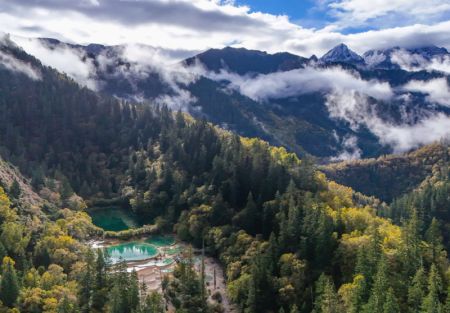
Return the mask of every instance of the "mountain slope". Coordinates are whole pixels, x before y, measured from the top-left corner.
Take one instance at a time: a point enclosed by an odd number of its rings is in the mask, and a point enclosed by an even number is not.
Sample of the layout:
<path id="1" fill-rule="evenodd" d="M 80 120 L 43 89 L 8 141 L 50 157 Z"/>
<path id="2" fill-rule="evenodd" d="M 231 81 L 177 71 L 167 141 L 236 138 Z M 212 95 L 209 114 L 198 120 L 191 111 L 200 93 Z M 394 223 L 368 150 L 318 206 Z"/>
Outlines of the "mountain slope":
<path id="1" fill-rule="evenodd" d="M 407 154 L 399 155 L 389 155 L 381 157 L 377 159 L 369 159 L 331 164 L 321 168 L 327 175 L 331 179 L 348 186 L 364 194 L 375 196 L 385 201 L 389 202 L 402 195 L 411 192 L 416 188 L 437 170 L 447 163 L 450 158 L 450 149 L 447 144 L 438 143 L 429 145 Z"/>
<path id="2" fill-rule="evenodd" d="M 17 182 L 19 187 L 18 198 L 13 200 L 19 203 L 28 207 L 32 206 L 37 207 L 41 207 L 47 203 L 43 198 L 34 191 L 31 185 L 31 181 L 23 176 L 16 167 L 5 161 L 0 157 L 0 184 L 5 190 L 9 190 L 14 183 Z"/>
<path id="3" fill-rule="evenodd" d="M 300 155 L 314 155 L 323 162 L 361 157 L 376 157 L 398 150 L 407 151 L 425 143 L 419 142 L 406 142 L 397 129 L 413 133 L 419 127 L 431 128 L 430 138 L 425 144 L 438 139 L 443 132 L 437 125 L 449 123 L 450 108 L 447 104 L 445 98 L 433 93 L 437 84 L 442 90 L 448 82 L 448 75 L 441 70 L 433 70 L 430 62 L 444 61 L 449 56 L 444 49 L 433 47 L 422 47 L 402 51 L 410 55 L 420 55 L 425 62 L 420 68 L 413 64 L 399 66 L 387 57 L 400 49 L 368 52 L 364 60 L 345 45 L 336 46 L 320 60 L 308 59 L 287 53 L 270 54 L 258 51 L 230 48 L 209 50 L 175 65 L 162 66 L 158 59 L 152 61 L 155 51 L 147 47 L 140 47 L 88 45 L 69 45 L 45 38 L 42 44 L 56 53 L 71 51 L 86 64 L 90 72 L 89 80 L 95 80 L 97 91 L 132 101 L 148 102 L 154 106 L 166 103 L 174 110 L 182 109 L 197 118 L 203 118 L 240 135 L 251 137 L 256 136 L 275 145 L 281 145 Z M 384 66 L 381 59 L 388 60 L 389 66 Z"/>

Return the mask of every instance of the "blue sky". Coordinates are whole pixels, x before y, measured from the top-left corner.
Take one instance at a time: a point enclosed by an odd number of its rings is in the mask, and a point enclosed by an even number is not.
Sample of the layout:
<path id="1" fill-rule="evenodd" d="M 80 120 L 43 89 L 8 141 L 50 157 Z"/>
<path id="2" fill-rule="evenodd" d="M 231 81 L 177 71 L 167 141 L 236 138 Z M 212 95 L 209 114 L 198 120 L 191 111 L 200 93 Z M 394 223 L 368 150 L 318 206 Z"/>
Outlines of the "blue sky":
<path id="1" fill-rule="evenodd" d="M 323 10 L 320 10 L 316 2 L 312 0 L 237 0 L 235 3 L 239 5 L 248 5 L 252 11 L 258 11 L 278 15 L 288 15 L 293 23 L 297 23 L 305 27 L 311 27 L 318 28 L 322 27 L 333 19 Z"/>

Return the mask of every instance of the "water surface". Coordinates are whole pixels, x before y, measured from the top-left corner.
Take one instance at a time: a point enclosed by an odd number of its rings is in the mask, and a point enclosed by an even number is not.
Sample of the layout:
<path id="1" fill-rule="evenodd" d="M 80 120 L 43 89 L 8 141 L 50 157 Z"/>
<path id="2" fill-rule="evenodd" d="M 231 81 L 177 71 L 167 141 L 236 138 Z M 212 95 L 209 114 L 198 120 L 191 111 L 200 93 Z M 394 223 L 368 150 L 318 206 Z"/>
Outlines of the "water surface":
<path id="1" fill-rule="evenodd" d="M 117 207 L 107 207 L 103 208 L 95 208 L 88 211 L 89 214 L 92 218 L 93 224 L 107 231 L 120 231 L 138 227 L 140 226 L 135 215 L 131 211 L 122 209 Z"/>
<path id="2" fill-rule="evenodd" d="M 128 242 L 120 244 L 107 247 L 106 249 L 113 263 L 116 263 L 122 260 L 129 261 L 140 261 L 154 257 L 159 253 L 156 247 L 150 244 L 143 242 L 135 242 Z"/>
<path id="3" fill-rule="evenodd" d="M 172 236 L 166 235 L 168 236 L 154 235 L 153 235 L 146 240 L 146 242 L 158 247 L 162 247 L 169 246 L 173 245 L 175 242 L 175 238 Z"/>

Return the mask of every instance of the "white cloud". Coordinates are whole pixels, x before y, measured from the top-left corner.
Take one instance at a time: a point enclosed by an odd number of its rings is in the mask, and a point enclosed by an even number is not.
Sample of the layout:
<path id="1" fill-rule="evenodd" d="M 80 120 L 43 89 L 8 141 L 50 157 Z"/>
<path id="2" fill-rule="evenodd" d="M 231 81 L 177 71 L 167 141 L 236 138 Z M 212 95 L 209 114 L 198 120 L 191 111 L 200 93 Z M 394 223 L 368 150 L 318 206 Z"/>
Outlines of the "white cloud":
<path id="1" fill-rule="evenodd" d="M 76 82 L 93 90 L 97 90 L 97 82 L 95 78 L 95 73 L 93 64 L 87 59 L 83 61 L 86 57 L 83 51 L 75 49 L 72 49 L 66 46 L 59 46 L 51 49 L 40 41 L 36 39 L 29 39 L 21 37 L 13 37 L 14 42 L 15 42 L 28 53 L 39 59 L 43 64 L 54 68 L 61 72 L 65 73 L 76 81 Z"/>
<path id="2" fill-rule="evenodd" d="M 432 62 L 428 64 L 427 69 L 429 70 L 433 70 L 441 72 L 448 74 L 450 74 L 450 56 L 447 55 L 442 58 L 435 58 L 430 61 Z"/>
<path id="3" fill-rule="evenodd" d="M 446 0 L 430 0 L 426 1 L 420 0 L 374 0 L 370 1 L 364 0 L 339 0 L 335 1 L 328 1 L 328 7 L 333 9 L 333 13 L 339 20 L 339 24 L 345 27 L 352 27 L 367 24 L 373 21 L 383 18 L 383 21 L 388 22 L 389 18 L 398 17 L 403 17 L 404 20 L 411 21 L 428 21 L 433 18 L 445 17 L 445 13 L 450 12 L 450 3 Z M 397 20 L 397 24 L 402 21 Z"/>
<path id="4" fill-rule="evenodd" d="M 450 56 L 448 55 L 435 56 L 430 60 L 425 59 L 422 55 L 416 54 L 411 53 L 404 49 L 399 49 L 392 52 L 391 57 L 391 61 L 399 66 L 403 69 L 407 71 L 436 71 L 448 74 L 450 74 Z"/>
<path id="5" fill-rule="evenodd" d="M 224 71 L 217 73 L 206 73 L 205 76 L 215 80 L 226 80 L 230 82 L 230 88 L 236 90 L 254 100 L 259 101 L 264 101 L 270 99 L 274 99 L 285 98 L 320 91 L 326 92 L 342 90 L 344 91 L 351 90 L 359 92 L 378 99 L 386 100 L 394 95 L 388 83 L 375 81 L 377 80 L 366 81 L 360 78 L 357 73 L 352 73 L 341 68 L 337 67 L 323 69 L 311 67 L 306 68 L 293 70 L 285 72 L 278 72 L 254 77 L 248 76 L 242 76 Z"/>
<path id="6" fill-rule="evenodd" d="M 0 67 L 6 68 L 7 70 L 23 74 L 34 80 L 41 80 L 41 74 L 38 69 L 36 69 L 30 64 L 21 60 L 16 58 L 15 56 L 0 49 Z M 0 38 L 0 47 L 5 46 L 13 45 L 13 43 L 9 41 L 9 38 Z"/>
<path id="7" fill-rule="evenodd" d="M 50 45 L 40 40 L 14 36 L 13 40 L 28 53 L 40 59 L 42 63 L 68 75 L 81 85 L 96 91 L 101 90 L 105 83 L 99 77 L 99 71 L 104 75 L 113 75 L 112 79 L 126 79 L 134 88 L 134 92 L 128 96 L 136 101 L 143 101 L 147 100 L 135 84 L 137 80 L 143 80 L 154 74 L 158 74 L 160 79 L 170 88 L 170 94 L 153 99 L 158 103 L 163 103 L 176 110 L 180 109 L 187 110 L 187 106 L 195 101 L 188 91 L 182 89 L 181 85 L 186 85 L 196 80 L 198 76 L 195 72 L 197 67 L 187 69 L 178 62 L 174 61 L 173 56 L 176 52 L 139 44 L 130 44 L 112 47 L 102 52 L 94 59 L 88 57 L 85 51 L 80 48 L 64 44 Z M 107 67 L 112 67 L 114 72 L 109 71 Z"/>
<path id="8" fill-rule="evenodd" d="M 336 157 L 332 157 L 330 161 L 338 161 L 353 160 L 360 159 L 361 157 L 362 152 L 361 150 L 358 146 L 358 138 L 355 136 L 351 135 L 346 137 L 345 137 L 342 142 L 343 151 L 339 153 Z"/>
<path id="9" fill-rule="evenodd" d="M 390 145 L 394 150 L 394 152 L 403 152 L 446 138 L 450 138 L 450 117 L 443 114 L 436 114 L 426 118 L 413 125 L 395 125 L 384 123 L 380 120 L 376 121 L 377 120 L 372 121 L 372 130 L 380 139 L 381 143 Z"/>
<path id="10" fill-rule="evenodd" d="M 404 122 L 396 124 L 386 121 L 379 117 L 374 109 L 369 103 L 366 97 L 356 92 L 336 92 L 328 96 L 326 104 L 332 118 L 339 119 L 347 121 L 355 131 L 361 126 L 367 127 L 371 132 L 377 136 L 382 144 L 388 145 L 397 153 L 404 152 L 418 147 L 450 136 L 450 117 L 442 113 L 429 113 L 428 116 L 422 116 L 419 120 L 414 123 L 408 123 Z"/>
<path id="11" fill-rule="evenodd" d="M 427 95 L 427 101 L 445 106 L 450 107 L 450 88 L 448 85 L 446 78 L 439 78 L 426 81 L 413 80 L 407 83 L 403 88 L 406 91 L 422 93 Z"/>

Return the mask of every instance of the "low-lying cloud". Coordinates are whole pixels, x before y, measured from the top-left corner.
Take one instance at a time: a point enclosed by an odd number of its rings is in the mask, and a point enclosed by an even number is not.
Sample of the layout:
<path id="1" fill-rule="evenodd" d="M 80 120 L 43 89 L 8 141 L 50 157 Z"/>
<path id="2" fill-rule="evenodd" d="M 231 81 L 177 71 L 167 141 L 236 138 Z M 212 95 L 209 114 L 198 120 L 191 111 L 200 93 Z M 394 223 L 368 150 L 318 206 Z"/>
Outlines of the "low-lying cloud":
<path id="1" fill-rule="evenodd" d="M 445 78 L 437 79 L 426 82 L 418 81 L 412 81 L 402 87 L 394 89 L 388 83 L 375 80 L 364 80 L 356 73 L 345 70 L 339 67 L 324 68 L 307 67 L 286 72 L 279 72 L 265 75 L 249 76 L 240 76 L 234 73 L 223 71 L 219 73 L 207 72 L 206 76 L 215 80 L 229 82 L 228 87 L 256 101 L 263 102 L 278 99 L 293 97 L 309 93 L 320 92 L 326 94 L 326 100 L 325 104 L 332 119 L 345 121 L 355 133 L 365 127 L 379 138 L 380 143 L 389 146 L 396 152 L 403 152 L 435 141 L 450 135 L 450 117 L 442 113 L 438 113 L 425 108 L 413 109 L 410 113 L 405 106 L 411 104 L 408 92 L 418 92 L 426 94 L 429 102 L 449 106 L 450 93 Z M 350 136 L 338 140 L 343 149 L 334 160 L 338 160 L 359 158 L 362 154 L 355 136 Z M 396 122 L 381 117 L 379 103 L 394 101 L 398 103 L 401 120 Z"/>
<path id="2" fill-rule="evenodd" d="M 443 106 L 450 107 L 450 89 L 448 85 L 447 78 L 438 78 L 427 81 L 412 80 L 405 85 L 403 89 L 407 91 L 421 93 L 427 95 L 426 100 L 431 103 L 435 103 Z"/>
<path id="3" fill-rule="evenodd" d="M 375 135 L 379 138 L 380 143 L 390 146 L 396 153 L 404 152 L 418 147 L 450 136 L 450 117 L 442 113 L 436 113 L 430 112 L 414 123 L 408 123 L 404 122 L 398 123 L 389 122 L 381 118 L 370 104 L 367 97 L 356 92 L 342 92 L 338 93 L 330 94 L 327 98 L 326 104 L 332 118 L 343 120 L 349 123 L 354 131 L 358 130 L 362 126 L 366 127 Z"/>
<path id="4" fill-rule="evenodd" d="M 66 74 L 73 79 L 79 84 L 87 87 L 93 90 L 98 90 L 98 85 L 95 76 L 95 69 L 93 64 L 90 60 L 86 58 L 86 54 L 82 51 L 78 49 L 73 49 L 68 46 L 63 44 L 52 47 L 50 47 L 43 42 L 37 39 L 33 39 L 18 37 L 14 37 L 13 40 L 28 53 L 39 59 L 44 65 L 54 68 L 61 72 Z"/>
<path id="5" fill-rule="evenodd" d="M 95 91 L 102 91 L 108 80 L 125 80 L 131 87 L 131 93 L 126 96 L 127 100 L 139 101 L 139 102 L 152 100 L 158 104 L 164 104 L 175 110 L 188 110 L 189 105 L 195 101 L 194 97 L 186 90 L 182 86 L 189 84 L 197 79 L 198 75 L 191 69 L 189 70 L 174 60 L 179 52 L 137 44 L 130 44 L 118 46 L 106 47 L 96 55 L 89 55 L 82 47 L 70 45 L 64 43 L 52 44 L 42 40 L 19 37 L 14 37 L 14 41 L 18 43 L 26 52 L 38 58 L 44 64 L 52 67 L 61 72 L 65 73 L 79 84 Z M 167 88 L 166 93 L 153 99 L 147 99 L 137 84 L 147 79 L 154 74 Z"/>
<path id="6" fill-rule="evenodd" d="M 18 59 L 14 56 L 10 54 L 5 52 L 0 49 L 0 61 L 0 66 L 14 72 L 23 74 L 34 80 L 41 80 L 41 73 L 30 64 Z M 3 44 L 4 46 L 14 44 L 7 38 L 0 38 L 0 48 Z"/>
<path id="7" fill-rule="evenodd" d="M 206 76 L 212 79 L 230 81 L 229 87 L 254 100 L 259 101 L 265 101 L 271 99 L 287 98 L 319 91 L 327 92 L 347 90 L 353 90 L 378 99 L 387 100 L 393 96 L 393 92 L 389 84 L 384 82 L 380 82 L 375 80 L 367 81 L 360 78 L 356 73 L 352 73 L 339 67 L 327 68 L 323 69 L 311 67 L 293 70 L 285 72 L 278 72 L 254 77 L 250 76 L 240 76 L 236 74 L 223 71 L 219 73 L 207 73 Z"/>
<path id="8" fill-rule="evenodd" d="M 423 71 L 434 71 L 441 72 L 446 74 L 450 74 L 450 55 L 441 55 L 435 56 L 429 60 L 425 59 L 422 55 L 418 54 L 411 53 L 404 49 L 399 49 L 391 53 L 391 60 L 393 63 L 398 65 L 401 69 L 412 72 Z"/>
<path id="9" fill-rule="evenodd" d="M 360 148 L 358 146 L 358 139 L 357 137 L 353 135 L 349 135 L 349 136 L 344 137 L 341 144 L 343 149 L 342 150 L 337 156 L 331 158 L 331 161 L 335 162 L 336 161 L 356 160 L 361 158 L 362 152 Z M 336 139 L 339 141 L 339 138 Z"/>

